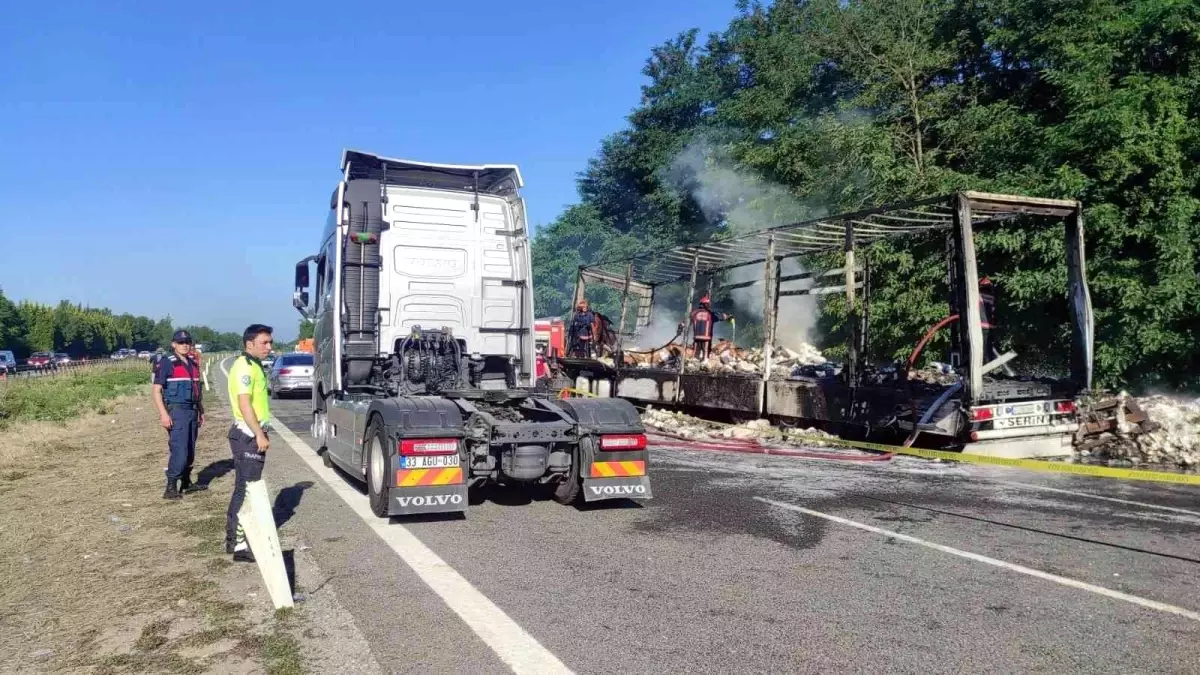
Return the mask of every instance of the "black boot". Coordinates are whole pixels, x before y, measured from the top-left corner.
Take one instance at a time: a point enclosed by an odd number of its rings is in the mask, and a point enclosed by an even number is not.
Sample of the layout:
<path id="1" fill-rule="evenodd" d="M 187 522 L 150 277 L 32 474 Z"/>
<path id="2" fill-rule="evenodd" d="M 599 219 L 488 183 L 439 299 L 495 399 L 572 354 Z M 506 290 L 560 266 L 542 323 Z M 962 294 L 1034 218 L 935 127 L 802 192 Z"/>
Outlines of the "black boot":
<path id="1" fill-rule="evenodd" d="M 182 494 L 178 490 L 176 480 L 168 480 L 166 488 L 163 495 L 163 499 L 177 500 L 182 498 Z"/>
<path id="2" fill-rule="evenodd" d="M 208 490 L 207 486 L 193 483 L 189 477 L 183 477 L 180 482 L 180 492 L 184 494 L 189 494 L 201 491 Z"/>

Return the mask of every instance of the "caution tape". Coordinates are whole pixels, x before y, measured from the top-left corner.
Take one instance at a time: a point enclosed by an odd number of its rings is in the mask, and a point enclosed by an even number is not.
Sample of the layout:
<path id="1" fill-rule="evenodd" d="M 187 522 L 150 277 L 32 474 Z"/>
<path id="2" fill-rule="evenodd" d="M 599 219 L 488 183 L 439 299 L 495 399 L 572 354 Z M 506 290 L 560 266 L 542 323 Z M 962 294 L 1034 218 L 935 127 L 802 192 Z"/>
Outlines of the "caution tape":
<path id="1" fill-rule="evenodd" d="M 767 435 L 774 436 L 791 441 L 807 441 L 860 449 L 948 461 L 1008 467 L 1043 472 L 1068 474 L 1115 479 L 1145 481 L 1192 485 L 1200 485 L 1200 474 L 1185 474 L 1139 469 L 1130 469 L 1038 460 L 994 457 L 968 453 L 921 449 L 901 446 L 849 440 L 832 437 L 801 434 L 790 434 L 785 437 L 781 431 L 772 429 Z M 593 393 L 573 388 L 564 388 L 559 391 L 560 398 L 567 398 L 569 394 L 587 397 L 597 397 Z M 698 420 L 715 427 L 732 427 L 733 425 L 705 420 Z"/>
<path id="2" fill-rule="evenodd" d="M 799 434 L 794 434 L 787 437 L 792 440 L 810 440 L 836 445 L 949 461 L 1000 466 L 1052 473 L 1062 473 L 1116 479 L 1147 481 L 1192 485 L 1200 485 L 1200 474 L 1181 474 L 1158 471 L 1097 466 L 1040 460 L 993 457 L 967 453 L 921 449 Z"/>

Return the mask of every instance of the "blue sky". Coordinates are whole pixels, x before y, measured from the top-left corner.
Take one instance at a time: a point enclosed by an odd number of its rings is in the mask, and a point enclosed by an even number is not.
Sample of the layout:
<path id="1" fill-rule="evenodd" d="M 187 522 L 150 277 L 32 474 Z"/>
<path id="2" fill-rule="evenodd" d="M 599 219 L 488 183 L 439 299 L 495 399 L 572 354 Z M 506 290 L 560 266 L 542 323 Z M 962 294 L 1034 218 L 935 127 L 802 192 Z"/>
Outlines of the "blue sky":
<path id="1" fill-rule="evenodd" d="M 256 320 L 277 326 L 280 337 L 293 338 L 299 317 L 289 304 L 293 263 L 314 250 L 343 146 L 413 159 L 453 163 L 516 163 L 521 165 L 532 222 L 547 223 L 576 198 L 575 178 L 604 136 L 619 129 L 639 98 L 642 66 L 652 47 L 691 27 L 720 31 L 736 13 L 734 0 L 615 0 L 603 3 L 457 1 L 415 4 L 411 2 L 255 3 L 251 10 L 234 3 L 25 2 L 6 7 L 0 50 L 0 288 L 11 298 L 53 303 L 65 298 L 95 306 L 235 331 Z"/>

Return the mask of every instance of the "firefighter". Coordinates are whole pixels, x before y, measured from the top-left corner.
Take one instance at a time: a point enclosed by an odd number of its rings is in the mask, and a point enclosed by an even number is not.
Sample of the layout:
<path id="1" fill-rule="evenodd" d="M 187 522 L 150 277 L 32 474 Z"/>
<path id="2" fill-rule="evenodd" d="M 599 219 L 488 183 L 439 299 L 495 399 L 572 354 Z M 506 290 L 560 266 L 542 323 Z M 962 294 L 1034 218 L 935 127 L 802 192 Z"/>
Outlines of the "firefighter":
<path id="1" fill-rule="evenodd" d="M 546 345 L 539 343 L 537 346 L 537 352 L 535 362 L 535 385 L 540 388 L 550 378 L 550 370 L 546 355 Z"/>
<path id="2" fill-rule="evenodd" d="M 587 299 L 581 299 L 577 305 L 569 327 L 568 339 L 570 355 L 577 358 L 594 358 L 595 354 L 594 343 L 595 338 L 594 327 L 596 316 L 590 309 Z"/>
<path id="3" fill-rule="evenodd" d="M 203 490 L 203 486 L 193 484 L 191 479 L 197 434 L 204 415 L 199 368 L 191 356 L 193 337 L 185 330 L 178 330 L 172 337 L 172 354 L 159 360 L 155 370 L 153 385 L 153 398 L 160 415 L 160 422 L 168 434 L 168 466 L 166 472 L 166 487 L 163 497 L 167 499 L 180 499 L 182 494 Z"/>
<path id="4" fill-rule="evenodd" d="M 709 295 L 703 295 L 699 301 L 699 306 L 691 315 L 694 345 L 694 357 L 703 360 L 708 358 L 712 341 L 714 324 L 718 321 L 727 321 L 732 318 L 730 314 L 714 312 L 711 307 L 711 301 Z"/>

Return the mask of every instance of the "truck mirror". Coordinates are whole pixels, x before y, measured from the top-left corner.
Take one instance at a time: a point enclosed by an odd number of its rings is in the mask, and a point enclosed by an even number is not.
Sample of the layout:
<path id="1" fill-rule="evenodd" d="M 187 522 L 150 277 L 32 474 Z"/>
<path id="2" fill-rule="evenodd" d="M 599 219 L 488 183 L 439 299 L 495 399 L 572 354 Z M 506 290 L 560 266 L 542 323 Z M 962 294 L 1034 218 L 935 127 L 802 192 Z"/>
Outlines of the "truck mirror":
<path id="1" fill-rule="evenodd" d="M 309 265 L 310 259 L 306 259 L 296 264 L 295 273 L 295 288 L 299 291 L 308 288 L 310 282 Z"/>
<path id="2" fill-rule="evenodd" d="M 296 290 L 293 294 L 293 306 L 307 317 L 308 313 L 309 298 L 309 294 L 307 290 Z"/>

